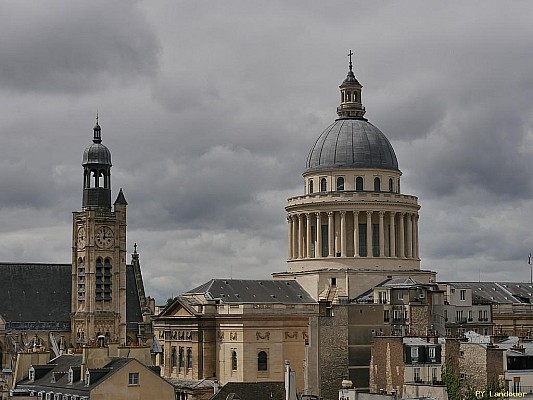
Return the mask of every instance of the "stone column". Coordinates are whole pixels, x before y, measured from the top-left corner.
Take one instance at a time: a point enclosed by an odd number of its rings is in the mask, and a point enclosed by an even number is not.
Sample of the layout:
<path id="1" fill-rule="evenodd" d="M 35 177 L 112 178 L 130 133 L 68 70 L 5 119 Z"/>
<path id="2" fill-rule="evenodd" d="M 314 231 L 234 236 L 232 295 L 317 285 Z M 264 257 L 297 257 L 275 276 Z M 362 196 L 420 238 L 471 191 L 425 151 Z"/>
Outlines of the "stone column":
<path id="1" fill-rule="evenodd" d="M 292 219 L 290 215 L 287 215 L 288 229 L 288 259 L 292 259 Z"/>
<path id="2" fill-rule="evenodd" d="M 354 247 L 354 257 L 359 257 L 359 211 L 353 211 L 354 221 L 354 229 L 353 233 Z"/>
<path id="3" fill-rule="evenodd" d="M 396 213 L 391 211 L 390 214 L 390 239 L 389 237 L 390 243 L 390 251 L 391 257 L 396 257 L 396 243 L 395 222 L 395 215 Z"/>
<path id="4" fill-rule="evenodd" d="M 414 230 L 413 230 L 415 237 L 415 248 L 414 257 L 418 259 L 419 259 L 419 245 L 418 224 L 419 216 L 420 215 L 416 214 L 414 216 Z"/>
<path id="5" fill-rule="evenodd" d="M 367 216 L 367 225 L 366 229 L 367 231 L 367 257 L 373 257 L 372 240 L 372 222 L 371 218 L 373 212 L 372 211 L 368 211 L 366 212 Z"/>
<path id="6" fill-rule="evenodd" d="M 315 253 L 315 257 L 319 258 L 322 257 L 322 239 L 321 218 L 321 213 L 317 211 L 316 216 L 316 240 Z"/>
<path id="7" fill-rule="evenodd" d="M 407 251 L 406 257 L 408 258 L 412 258 L 413 241 L 412 228 L 412 214 L 408 213 L 410 214 L 407 214 Z"/>
<path id="8" fill-rule="evenodd" d="M 346 211 L 342 210 L 344 211 L 340 211 L 341 220 L 341 224 L 340 229 L 341 230 L 340 234 L 341 242 L 341 255 L 342 257 L 346 257 L 347 244 L 346 241 Z"/>
<path id="9" fill-rule="evenodd" d="M 404 217 L 405 213 L 401 212 L 400 211 L 399 220 L 399 256 L 400 258 L 404 258 L 405 243 L 404 238 Z"/>
<path id="10" fill-rule="evenodd" d="M 385 255 L 385 244 L 384 223 L 384 211 L 379 211 L 379 242 L 380 240 L 379 247 L 379 251 L 380 257 L 384 257 Z"/>
<path id="11" fill-rule="evenodd" d="M 328 257 L 334 257 L 334 212 L 330 211 L 329 213 L 328 211 L 328 248 L 329 246 L 328 253 Z"/>
<path id="12" fill-rule="evenodd" d="M 296 259 L 298 256 L 298 249 L 297 240 L 298 236 L 297 229 L 298 227 L 296 223 L 297 216 L 293 214 L 292 219 L 292 259 Z"/>
<path id="13" fill-rule="evenodd" d="M 303 224 L 304 222 L 303 218 L 303 214 L 299 214 L 298 217 L 298 252 L 299 258 L 304 258 L 304 228 Z"/>
<path id="14" fill-rule="evenodd" d="M 311 258 L 312 248 L 311 243 L 312 236 L 311 232 L 312 230 L 312 226 L 311 219 L 312 213 L 307 213 L 306 216 L 306 224 L 307 222 L 306 231 L 306 256 L 307 258 Z"/>

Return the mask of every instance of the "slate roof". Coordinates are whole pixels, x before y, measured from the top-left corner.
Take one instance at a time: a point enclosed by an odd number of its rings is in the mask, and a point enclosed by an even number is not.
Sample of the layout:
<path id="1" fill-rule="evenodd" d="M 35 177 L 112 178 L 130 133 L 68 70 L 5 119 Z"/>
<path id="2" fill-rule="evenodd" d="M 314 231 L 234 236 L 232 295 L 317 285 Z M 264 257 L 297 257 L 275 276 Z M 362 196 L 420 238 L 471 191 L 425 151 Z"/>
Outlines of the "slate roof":
<path id="1" fill-rule="evenodd" d="M 7 322 L 64 322 L 70 325 L 71 283 L 72 264 L 17 263 L 0 263 L 0 313 Z"/>
<path id="2" fill-rule="evenodd" d="M 443 282 L 456 288 L 472 289 L 473 301 L 504 304 L 526 304 L 533 303 L 533 284 L 529 283 L 503 282 Z"/>
<path id="3" fill-rule="evenodd" d="M 70 330 L 71 296 L 71 278 L 72 268 L 71 264 L 21 263 L 5 263 L 0 263 L 0 314 L 6 321 L 6 329 L 29 330 L 56 330 L 61 331 Z M 127 264 L 126 271 L 127 276 L 126 307 L 128 324 L 142 322 L 142 312 L 134 274 L 133 266 Z"/>
<path id="4" fill-rule="evenodd" d="M 218 300 L 222 303 L 282 303 L 286 304 L 317 303 L 302 286 L 293 280 L 246 280 L 224 279 L 211 279 L 211 280 L 185 293 L 188 294 L 202 294 L 209 300 Z"/>
<path id="5" fill-rule="evenodd" d="M 24 390 L 45 391 L 54 391 L 55 393 L 72 394 L 87 396 L 89 392 L 103 380 L 130 362 L 135 359 L 121 358 L 116 358 L 107 364 L 103 368 L 93 369 L 89 369 L 91 374 L 90 385 L 86 387 L 85 382 L 79 379 L 75 380 L 72 384 L 68 384 L 68 372 L 70 367 L 78 367 L 81 365 L 82 355 L 62 355 L 52 360 L 44 366 L 33 366 L 36 367 L 50 367 L 44 376 L 38 377 L 33 381 L 29 381 L 29 379 L 25 379 L 17 383 L 17 388 Z M 56 381 L 52 383 L 52 376 L 56 373 Z"/>
<path id="6" fill-rule="evenodd" d="M 284 382 L 229 382 L 221 388 L 219 392 L 210 398 L 210 400 L 225 400 L 232 394 L 239 396 L 234 398 L 238 398 L 244 400 L 252 399 L 255 400 L 285 400 L 285 391 Z"/>

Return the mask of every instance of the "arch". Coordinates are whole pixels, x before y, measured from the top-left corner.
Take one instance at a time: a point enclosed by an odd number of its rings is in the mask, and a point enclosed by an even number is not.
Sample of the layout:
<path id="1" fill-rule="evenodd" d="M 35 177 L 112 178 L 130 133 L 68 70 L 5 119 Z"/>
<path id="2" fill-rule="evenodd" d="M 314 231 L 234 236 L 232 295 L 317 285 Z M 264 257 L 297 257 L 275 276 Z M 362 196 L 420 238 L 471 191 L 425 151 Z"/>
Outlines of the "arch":
<path id="1" fill-rule="evenodd" d="M 232 350 L 231 355 L 231 359 L 232 371 L 236 371 L 238 367 L 237 354 L 235 350 Z"/>
<path id="2" fill-rule="evenodd" d="M 393 190 L 393 179 L 391 178 L 389 178 L 389 192 L 391 192 L 392 194 Z"/>
<path id="3" fill-rule="evenodd" d="M 343 191 L 344 189 L 344 177 L 337 177 L 337 183 L 336 181 L 337 187 L 337 191 Z"/>
<path id="4" fill-rule="evenodd" d="M 310 179 L 308 185 L 308 193 L 311 194 L 314 192 L 313 181 L 314 180 Z"/>
<path id="5" fill-rule="evenodd" d="M 268 357 L 266 352 L 264 351 L 260 351 L 258 354 L 258 371 L 267 371 L 268 369 Z"/>
<path id="6" fill-rule="evenodd" d="M 323 192 L 327 191 L 327 182 L 326 178 L 321 178 L 320 183 L 320 191 Z"/>
<path id="7" fill-rule="evenodd" d="M 363 178 L 361 177 L 357 177 L 355 183 L 356 191 L 363 191 Z"/>
<path id="8" fill-rule="evenodd" d="M 374 191 L 376 192 L 380 192 L 381 190 L 381 182 L 379 177 L 375 177 L 374 180 Z"/>

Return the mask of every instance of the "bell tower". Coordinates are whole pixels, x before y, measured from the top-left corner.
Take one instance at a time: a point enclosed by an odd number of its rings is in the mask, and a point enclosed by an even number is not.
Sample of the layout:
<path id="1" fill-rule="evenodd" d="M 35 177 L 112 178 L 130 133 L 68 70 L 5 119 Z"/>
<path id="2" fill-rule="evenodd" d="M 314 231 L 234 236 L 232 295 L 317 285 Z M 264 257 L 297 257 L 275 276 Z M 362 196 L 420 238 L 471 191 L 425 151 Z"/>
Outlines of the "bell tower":
<path id="1" fill-rule="evenodd" d="M 127 203 L 121 188 L 112 210 L 111 203 L 111 154 L 108 148 L 102 144 L 101 131 L 97 117 L 96 124 L 93 130 L 93 144 L 86 149 L 83 156 L 83 185 L 82 210 L 73 214 L 72 249 L 72 295 L 71 324 L 73 345 L 80 346 L 96 340 L 98 336 L 104 335 L 108 341 L 117 341 L 122 344 L 126 342 L 126 209 Z"/>

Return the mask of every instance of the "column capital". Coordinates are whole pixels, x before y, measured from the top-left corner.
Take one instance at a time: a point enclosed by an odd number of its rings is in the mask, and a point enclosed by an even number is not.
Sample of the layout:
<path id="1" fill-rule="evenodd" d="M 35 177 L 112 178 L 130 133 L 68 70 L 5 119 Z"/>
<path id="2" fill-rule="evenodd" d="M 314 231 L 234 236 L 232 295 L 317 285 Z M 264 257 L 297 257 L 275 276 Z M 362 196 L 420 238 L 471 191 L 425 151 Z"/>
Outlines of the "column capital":
<path id="1" fill-rule="evenodd" d="M 379 211 L 379 214 L 380 218 L 384 218 L 383 217 L 385 213 L 385 211 Z"/>
<path id="2" fill-rule="evenodd" d="M 321 212 L 316 212 L 314 213 L 317 218 L 320 218 L 321 214 Z"/>
<path id="3" fill-rule="evenodd" d="M 306 213 L 307 220 L 310 220 L 314 213 L 313 212 L 310 212 Z"/>
<path id="4" fill-rule="evenodd" d="M 341 216 L 345 216 L 346 212 L 346 210 L 343 210 L 339 211 Z"/>
<path id="5" fill-rule="evenodd" d="M 390 216 L 394 216 L 398 213 L 396 211 L 389 211 Z"/>
<path id="6" fill-rule="evenodd" d="M 334 211 L 328 211 L 327 213 L 328 217 L 332 217 L 334 215 Z"/>
<path id="7" fill-rule="evenodd" d="M 372 215 L 373 211 L 366 211 L 366 213 L 367 217 Z"/>
<path id="8" fill-rule="evenodd" d="M 303 220 L 303 214 L 297 214 L 297 217 L 299 221 L 302 220 Z"/>
<path id="9" fill-rule="evenodd" d="M 406 215 L 408 213 L 401 211 L 403 212 L 399 212 L 400 216 L 402 217 Z"/>

